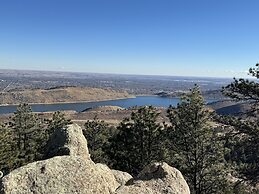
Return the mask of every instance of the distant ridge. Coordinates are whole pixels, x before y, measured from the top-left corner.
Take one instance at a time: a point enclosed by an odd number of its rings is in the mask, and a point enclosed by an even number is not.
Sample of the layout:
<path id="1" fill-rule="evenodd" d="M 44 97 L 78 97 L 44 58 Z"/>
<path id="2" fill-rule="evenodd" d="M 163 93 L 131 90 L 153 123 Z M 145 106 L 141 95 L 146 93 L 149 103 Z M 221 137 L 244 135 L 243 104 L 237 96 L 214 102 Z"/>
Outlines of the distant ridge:
<path id="1" fill-rule="evenodd" d="M 22 73 L 33 76 L 37 76 L 35 74 L 31 74 L 31 72 L 35 73 L 46 73 L 46 75 L 45 74 L 41 74 L 46 76 L 48 75 L 52 75 L 53 74 L 58 75 L 58 74 L 63 76 L 66 75 L 88 75 L 86 74 L 93 75 L 108 75 L 123 76 L 136 77 L 134 76 L 141 77 L 168 77 L 183 78 L 198 79 L 196 78 L 213 79 L 227 79 L 232 80 L 232 77 L 216 77 L 202 76 L 178 75 L 167 75 L 161 74 L 163 75 L 155 74 L 138 74 L 118 73 L 113 73 L 97 72 L 77 71 L 65 71 L 59 70 L 61 71 L 53 70 L 43 70 L 17 69 L 0 69 L 0 74 L 4 72 L 5 73 L 13 74 L 16 73 Z"/>
<path id="2" fill-rule="evenodd" d="M 16 91 L 0 92 L 0 104 L 8 104 L 31 103 L 57 103 L 80 102 L 85 102 L 96 101 L 111 100 L 131 97 L 128 93 L 124 91 L 117 91 L 109 89 L 94 88 L 82 87 L 69 87 L 61 86 L 59 87 L 55 87 L 48 89 L 40 89 L 28 90 Z"/>

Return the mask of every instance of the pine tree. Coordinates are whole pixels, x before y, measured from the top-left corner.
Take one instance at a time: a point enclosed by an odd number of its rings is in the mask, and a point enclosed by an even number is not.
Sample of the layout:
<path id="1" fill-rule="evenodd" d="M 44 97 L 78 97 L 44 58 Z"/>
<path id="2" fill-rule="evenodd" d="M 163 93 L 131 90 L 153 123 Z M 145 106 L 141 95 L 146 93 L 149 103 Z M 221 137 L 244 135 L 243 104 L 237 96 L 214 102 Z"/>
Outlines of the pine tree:
<path id="1" fill-rule="evenodd" d="M 222 193 L 222 190 L 225 186 L 224 157 L 223 146 L 218 135 L 214 130 L 211 122 L 212 116 L 211 112 L 205 108 L 205 103 L 203 97 L 201 96 L 199 88 L 196 86 L 191 92 L 183 97 L 177 107 L 178 108 L 169 107 L 168 112 L 168 117 L 170 120 L 171 125 L 167 128 L 168 144 L 170 152 L 170 159 L 169 163 L 179 169 L 187 180 L 192 192 L 197 194 L 214 193 Z"/>
<path id="2" fill-rule="evenodd" d="M 145 166 L 149 164 L 153 161 L 157 161 L 161 160 L 162 156 L 161 136 L 162 132 L 162 127 L 157 121 L 159 113 L 157 113 L 156 109 L 151 106 L 147 107 L 140 107 L 137 111 L 132 113 L 130 118 L 124 119 L 117 128 L 118 130 L 117 135 L 111 139 L 111 144 L 109 154 L 111 158 L 115 161 L 114 168 L 125 171 L 129 172 L 133 175 L 137 175 Z"/>
<path id="3" fill-rule="evenodd" d="M 17 157 L 19 153 L 17 149 L 15 149 L 16 147 L 16 142 L 14 141 L 13 130 L 6 125 L 2 124 L 0 124 L 0 171 L 2 171 L 4 175 L 8 173 L 12 170 L 19 166 L 18 165 Z"/>
<path id="4" fill-rule="evenodd" d="M 231 153 L 229 159 L 235 162 L 239 163 L 239 175 L 245 180 L 250 181 L 255 184 L 259 182 L 259 81 L 258 83 L 259 75 L 259 63 L 254 68 L 250 68 L 249 71 L 250 75 L 257 79 L 256 80 L 240 79 L 238 80 L 234 78 L 234 81 L 223 89 L 223 93 L 228 96 L 238 101 L 245 102 L 249 105 L 250 109 L 246 112 L 239 118 L 231 118 L 221 117 L 219 122 L 233 126 L 234 128 L 233 132 L 229 133 L 229 138 L 235 139 L 230 146 L 232 146 Z"/>
<path id="5" fill-rule="evenodd" d="M 66 118 L 64 113 L 60 111 L 57 111 L 53 113 L 52 117 L 53 118 L 47 121 L 48 125 L 46 132 L 46 139 L 49 139 L 52 134 L 53 134 L 56 129 L 60 129 L 63 128 L 72 123 L 71 120 Z"/>
<path id="6" fill-rule="evenodd" d="M 17 110 L 9 123 L 4 125 L 2 123 L 0 126 L 0 170 L 5 174 L 19 167 L 31 162 L 44 159 L 48 141 L 49 141 L 54 129 L 56 129 L 59 127 L 63 127 L 70 123 L 70 120 L 65 119 L 64 114 L 60 112 L 55 112 L 52 119 L 48 121 L 47 126 L 42 120 L 38 118 L 36 114 L 32 112 L 31 107 L 27 104 L 22 104 L 17 107 Z"/>
<path id="7" fill-rule="evenodd" d="M 12 117 L 10 122 L 0 127 L 1 132 L 0 137 L 1 142 L 0 151 L 0 168 L 5 174 L 14 169 L 31 162 L 41 159 L 41 155 L 39 151 L 38 151 L 42 145 L 44 129 L 41 122 L 33 112 L 28 104 L 22 104 L 17 107 L 17 110 Z"/>
<path id="8" fill-rule="evenodd" d="M 99 163 L 104 163 L 108 165 L 112 165 L 112 161 L 109 158 L 107 154 L 107 150 L 109 146 L 109 139 L 114 136 L 116 132 L 116 128 L 108 125 L 108 124 L 103 121 L 98 120 L 96 116 L 93 121 L 89 121 L 89 120 L 85 123 L 83 133 L 87 140 L 89 152 L 90 152 L 91 158 L 94 162 Z"/>
<path id="9" fill-rule="evenodd" d="M 237 80 L 235 77 L 233 82 L 227 86 L 223 88 L 223 93 L 227 96 L 232 98 L 238 101 L 247 102 L 251 105 L 251 109 L 246 113 L 246 116 L 250 116 L 253 117 L 258 118 L 259 110 L 259 82 L 258 84 L 259 74 L 259 63 L 258 65 L 257 63 L 255 68 L 250 68 L 249 71 L 251 76 L 256 77 L 257 81 L 249 81 L 251 80 L 241 78 L 241 79 Z"/>
<path id="10" fill-rule="evenodd" d="M 44 136 L 41 143 L 41 148 L 37 151 L 40 152 L 43 158 L 45 159 L 49 157 L 50 147 L 53 142 L 50 141 L 52 141 L 52 137 L 55 132 L 55 130 L 60 129 L 61 129 L 72 123 L 71 120 L 66 118 L 64 113 L 59 111 L 55 111 L 57 112 L 54 112 L 51 119 L 47 120 L 46 121 L 47 126 L 45 128 L 43 136 Z"/>
<path id="11" fill-rule="evenodd" d="M 34 113 L 32 113 L 31 107 L 27 104 L 21 104 L 17 107 L 17 111 L 14 113 L 14 117 L 12 119 L 11 126 L 14 131 L 16 146 L 19 152 L 20 165 L 23 165 L 29 162 L 34 161 L 37 157 L 38 159 L 38 154 L 37 150 L 38 150 L 40 145 L 37 143 L 41 141 L 42 136 L 41 123 Z"/>

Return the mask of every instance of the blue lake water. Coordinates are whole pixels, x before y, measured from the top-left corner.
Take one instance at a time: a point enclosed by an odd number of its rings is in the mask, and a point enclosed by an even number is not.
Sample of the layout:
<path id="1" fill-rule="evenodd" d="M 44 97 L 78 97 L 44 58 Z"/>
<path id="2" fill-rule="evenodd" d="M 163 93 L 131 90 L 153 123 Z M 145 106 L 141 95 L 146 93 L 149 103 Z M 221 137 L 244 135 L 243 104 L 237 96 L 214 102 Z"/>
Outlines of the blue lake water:
<path id="1" fill-rule="evenodd" d="M 36 112 L 41 112 L 69 110 L 73 110 L 79 112 L 80 112 L 86 109 L 101 106 L 119 106 L 125 108 L 133 107 L 134 106 L 138 106 L 151 105 L 157 107 L 169 107 L 169 105 L 176 106 L 178 102 L 179 104 L 180 99 L 178 98 L 170 98 L 155 96 L 137 96 L 139 97 L 124 99 L 114 100 L 95 102 L 84 102 L 78 103 L 46 104 L 35 104 L 31 105 L 33 111 Z M 10 105 L 6 106 L 0 106 L 0 114 L 3 114 L 12 113 L 16 111 L 16 106 L 14 105 Z M 212 102 L 217 100 L 207 100 L 207 103 Z"/>

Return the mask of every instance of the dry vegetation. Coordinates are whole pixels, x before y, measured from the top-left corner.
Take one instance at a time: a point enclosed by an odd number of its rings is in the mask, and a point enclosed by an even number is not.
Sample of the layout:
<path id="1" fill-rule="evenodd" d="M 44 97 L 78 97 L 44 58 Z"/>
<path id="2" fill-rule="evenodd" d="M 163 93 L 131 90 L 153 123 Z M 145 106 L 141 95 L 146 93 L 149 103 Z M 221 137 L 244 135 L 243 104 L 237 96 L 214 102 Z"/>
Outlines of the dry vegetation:
<path id="1" fill-rule="evenodd" d="M 0 104 L 8 104 L 31 103 L 50 103 L 81 102 L 100 101 L 105 100 L 109 100 L 132 97 L 126 92 L 122 91 L 118 91 L 107 89 L 94 88 L 72 87 L 68 87 L 64 88 L 58 88 L 45 90 L 41 89 L 31 90 L 16 91 L 0 92 Z"/>

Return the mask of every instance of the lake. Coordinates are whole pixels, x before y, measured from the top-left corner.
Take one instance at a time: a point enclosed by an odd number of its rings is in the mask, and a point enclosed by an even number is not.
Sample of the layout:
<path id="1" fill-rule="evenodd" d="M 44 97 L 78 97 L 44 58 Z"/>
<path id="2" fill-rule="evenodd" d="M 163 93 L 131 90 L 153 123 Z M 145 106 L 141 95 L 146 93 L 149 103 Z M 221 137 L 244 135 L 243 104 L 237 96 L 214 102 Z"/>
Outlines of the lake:
<path id="1" fill-rule="evenodd" d="M 176 106 L 178 102 L 179 104 L 180 99 L 178 98 L 171 98 L 155 96 L 138 96 L 135 98 L 131 98 L 115 100 L 104 101 L 94 102 L 85 102 L 73 103 L 51 104 L 35 104 L 31 105 L 33 111 L 36 112 L 41 112 L 69 110 L 73 110 L 79 112 L 80 112 L 86 109 L 101 106 L 119 106 L 125 108 L 133 107 L 134 106 L 138 106 L 151 105 L 157 107 L 169 107 L 169 105 Z M 0 114 L 3 114 L 12 113 L 16 111 L 16 106 L 14 105 L 9 105 L 5 106 L 0 106 Z M 207 103 L 212 102 L 217 100 L 207 100 Z"/>

